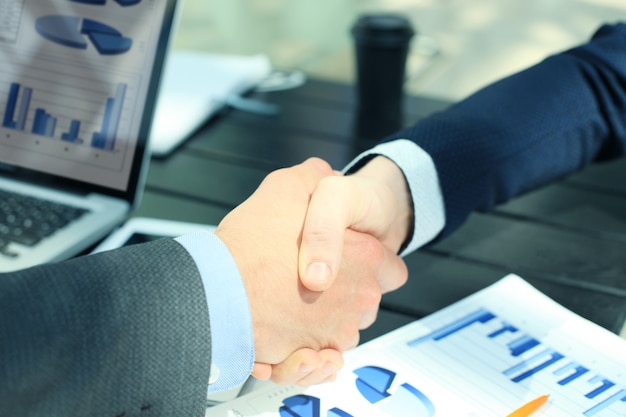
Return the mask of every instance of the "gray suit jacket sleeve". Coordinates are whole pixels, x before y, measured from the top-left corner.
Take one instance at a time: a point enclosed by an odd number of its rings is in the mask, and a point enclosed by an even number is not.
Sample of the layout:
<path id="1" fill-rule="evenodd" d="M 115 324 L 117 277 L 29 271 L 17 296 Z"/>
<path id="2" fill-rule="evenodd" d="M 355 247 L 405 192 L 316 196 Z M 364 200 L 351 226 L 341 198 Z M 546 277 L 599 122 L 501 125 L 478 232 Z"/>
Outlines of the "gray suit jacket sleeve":
<path id="1" fill-rule="evenodd" d="M 210 365 L 210 330 L 203 285 L 195 265 L 183 247 L 172 239 L 158 241 L 17 272 L 0 275 L 0 416 L 100 416 L 104 417 L 203 416 Z"/>

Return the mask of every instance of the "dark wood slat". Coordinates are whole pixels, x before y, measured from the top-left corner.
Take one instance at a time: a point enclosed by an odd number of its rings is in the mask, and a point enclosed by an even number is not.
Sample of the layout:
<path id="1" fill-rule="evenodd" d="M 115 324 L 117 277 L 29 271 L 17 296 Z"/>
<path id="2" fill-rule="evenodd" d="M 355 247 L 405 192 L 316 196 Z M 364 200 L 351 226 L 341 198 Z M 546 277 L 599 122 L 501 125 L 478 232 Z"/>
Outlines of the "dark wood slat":
<path id="1" fill-rule="evenodd" d="M 257 187 L 269 171 L 244 165 L 237 165 L 208 158 L 193 152 L 180 151 L 165 160 L 155 160 L 151 165 L 147 183 L 148 190 L 154 192 L 176 193 L 191 199 L 195 199 L 209 205 L 213 204 L 224 208 L 233 208 L 247 198 Z"/>
<path id="2" fill-rule="evenodd" d="M 410 277 L 406 285 L 399 290 L 386 294 L 383 298 L 382 306 L 386 309 L 420 317 L 427 315 L 474 293 L 497 281 L 512 272 L 508 267 L 489 266 L 458 259 L 441 257 L 425 252 L 417 252 L 406 257 Z M 626 317 L 626 298 L 615 295 L 603 293 L 563 283 L 556 283 L 537 274 L 524 272 L 521 276 L 532 285 L 562 305 L 615 333 L 620 331 Z"/>
<path id="3" fill-rule="evenodd" d="M 568 182 L 543 188 L 498 207 L 496 212 L 508 215 L 517 216 L 530 221 L 537 220 L 551 224 L 564 226 L 585 233 L 589 233 L 626 241 L 626 195 L 622 196 L 601 192 L 596 189 L 586 189 L 578 187 L 568 186 Z"/>
<path id="4" fill-rule="evenodd" d="M 281 92 L 257 94 L 252 96 L 263 101 L 274 103 L 280 107 L 280 113 L 276 116 L 263 116 L 240 111 L 232 111 L 229 116 L 229 121 L 235 123 L 255 124 L 260 127 L 270 125 L 275 126 L 296 128 L 306 132 L 321 134 L 322 139 L 327 137 L 334 141 L 339 137 L 348 139 L 359 136 L 356 131 L 355 120 L 356 111 L 353 104 L 344 102 L 298 99 L 297 89 L 292 92 Z M 421 118 L 436 111 L 446 107 L 450 104 L 444 101 L 419 97 L 412 97 L 407 102 L 412 104 L 406 106 L 404 118 L 404 126 L 412 125 Z M 394 129 L 381 135 L 378 139 L 382 139 L 384 135 L 394 133 Z M 369 142 L 370 146 L 376 142 Z"/>
<path id="5" fill-rule="evenodd" d="M 315 134 L 294 128 L 283 128 L 272 125 L 268 125 L 261 129 L 257 129 L 251 132 L 251 126 L 229 122 L 225 122 L 214 126 L 201 132 L 188 143 L 186 149 L 195 150 L 212 154 L 217 158 L 226 158 L 246 164 L 251 164 L 268 169 L 274 169 L 299 163 L 312 156 L 316 156 L 326 160 L 336 169 L 340 169 L 358 154 L 352 145 L 344 140 L 320 140 L 320 134 Z"/>
<path id="6" fill-rule="evenodd" d="M 294 101 L 283 96 L 274 96 L 270 101 L 280 106 L 280 114 L 273 116 L 264 116 L 241 111 L 233 111 L 229 116 L 229 123 L 240 123 L 257 126 L 257 128 L 266 128 L 267 126 L 296 128 L 306 132 L 322 134 L 324 138 L 347 138 L 353 136 L 353 116 L 350 108 L 329 106 L 320 106 L 317 102 L 299 101 Z"/>
<path id="7" fill-rule="evenodd" d="M 566 278 L 586 287 L 626 295 L 626 242 L 599 238 L 545 225 L 511 219 L 474 214 L 460 230 L 436 246 L 435 249 L 457 257 L 496 266 L 505 267 L 522 275 L 537 274 L 547 277 Z"/>
<path id="8" fill-rule="evenodd" d="M 573 183 L 610 192 L 617 193 L 626 197 L 626 159 L 622 158 L 614 161 L 597 163 L 590 166 L 582 172 L 571 177 L 570 181 Z"/>
<path id="9" fill-rule="evenodd" d="M 195 200 L 182 198 L 176 196 L 164 194 L 159 192 L 146 191 L 144 195 L 142 204 L 139 208 L 133 215 L 133 217 L 148 217 L 173 220 L 215 225 L 228 213 L 227 209 L 199 202 Z"/>

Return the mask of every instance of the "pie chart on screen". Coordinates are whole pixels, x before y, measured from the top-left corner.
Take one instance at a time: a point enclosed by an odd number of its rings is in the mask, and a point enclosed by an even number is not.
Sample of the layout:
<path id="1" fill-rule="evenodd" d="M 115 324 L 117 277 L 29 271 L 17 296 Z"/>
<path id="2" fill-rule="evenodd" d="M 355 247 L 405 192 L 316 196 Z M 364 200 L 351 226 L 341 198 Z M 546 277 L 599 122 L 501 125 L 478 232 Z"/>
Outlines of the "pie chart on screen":
<path id="1" fill-rule="evenodd" d="M 49 15 L 38 18 L 35 24 L 37 32 L 45 39 L 66 47 L 80 49 L 87 49 L 90 43 L 93 45 L 100 55 L 115 55 L 122 54 L 128 51 L 132 45 L 132 39 L 125 37 L 116 29 L 110 26 L 92 19 L 85 19 L 74 16 L 54 15 Z"/>

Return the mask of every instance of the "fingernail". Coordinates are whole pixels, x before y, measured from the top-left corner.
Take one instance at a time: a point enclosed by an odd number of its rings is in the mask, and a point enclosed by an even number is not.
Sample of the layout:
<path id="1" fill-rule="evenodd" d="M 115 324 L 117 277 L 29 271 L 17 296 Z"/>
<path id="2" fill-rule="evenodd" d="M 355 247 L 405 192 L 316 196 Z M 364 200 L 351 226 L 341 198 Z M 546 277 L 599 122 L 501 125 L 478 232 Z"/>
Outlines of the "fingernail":
<path id="1" fill-rule="evenodd" d="M 330 268 L 326 263 L 320 262 L 313 262 L 308 265 L 306 272 L 308 280 L 309 279 L 321 282 L 326 281 L 330 278 L 331 273 Z"/>
<path id="2" fill-rule="evenodd" d="M 301 364 L 299 368 L 299 373 L 305 375 L 307 375 L 314 371 L 315 368 L 313 366 L 305 364 Z"/>
<path id="3" fill-rule="evenodd" d="M 338 369 L 334 364 L 330 363 L 327 362 L 323 367 L 321 371 L 322 375 L 326 377 L 335 374 L 338 370 Z"/>

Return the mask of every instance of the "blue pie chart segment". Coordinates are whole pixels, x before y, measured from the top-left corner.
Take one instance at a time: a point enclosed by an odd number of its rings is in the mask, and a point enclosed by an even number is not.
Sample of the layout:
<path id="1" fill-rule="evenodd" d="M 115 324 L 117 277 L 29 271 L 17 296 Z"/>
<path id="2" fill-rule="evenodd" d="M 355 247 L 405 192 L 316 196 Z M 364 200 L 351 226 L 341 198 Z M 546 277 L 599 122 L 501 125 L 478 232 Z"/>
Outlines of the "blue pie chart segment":
<path id="1" fill-rule="evenodd" d="M 320 400 L 319 398 L 307 395 L 294 395 L 296 396 L 289 397 L 283 400 L 283 406 L 279 408 L 279 415 L 282 417 L 320 417 Z"/>
<path id="2" fill-rule="evenodd" d="M 376 403 L 386 398 L 390 395 L 387 391 L 391 385 L 395 377 L 395 373 L 386 369 L 372 366 L 367 366 L 355 370 L 354 373 L 359 377 L 356 381 L 356 385 L 361 394 L 372 404 Z"/>
<path id="3" fill-rule="evenodd" d="M 90 40 L 93 45 L 100 54 L 105 55 L 115 55 L 127 52 L 132 46 L 132 39 L 125 37 L 116 29 L 103 23 L 89 19 L 83 19 L 73 16 L 52 15 L 39 18 L 36 22 L 36 30 L 43 37 L 58 44 L 68 47 L 80 49 L 85 49 L 89 46 L 87 40 Z"/>
<path id="4" fill-rule="evenodd" d="M 367 366 L 355 370 L 354 372 L 358 377 L 355 382 L 357 388 L 363 397 L 371 403 L 376 405 L 379 409 L 391 416 L 398 417 L 402 417 L 406 416 L 406 410 L 411 410 L 411 416 L 418 417 L 431 417 L 435 415 L 435 407 L 431 400 L 418 389 L 409 384 L 404 383 L 397 388 L 393 394 L 389 393 L 389 389 L 396 376 L 394 372 L 383 368 L 372 366 Z"/>
<path id="5" fill-rule="evenodd" d="M 112 27 L 107 25 L 100 22 L 89 19 L 84 19 L 82 23 L 81 29 L 81 33 L 85 34 L 98 33 L 107 34 L 117 36 L 122 36 L 121 32 Z"/>
<path id="6" fill-rule="evenodd" d="M 36 22 L 36 30 L 40 35 L 49 40 L 64 46 L 81 49 L 86 49 L 88 45 L 85 38 L 79 29 L 80 22 L 80 18 L 72 16 L 60 16 L 52 15 L 39 18 Z"/>
<path id="7" fill-rule="evenodd" d="M 91 32 L 88 35 L 94 45 L 100 54 L 105 55 L 112 55 L 121 54 L 128 51 L 132 45 L 132 40 L 128 38 L 113 35 Z"/>

